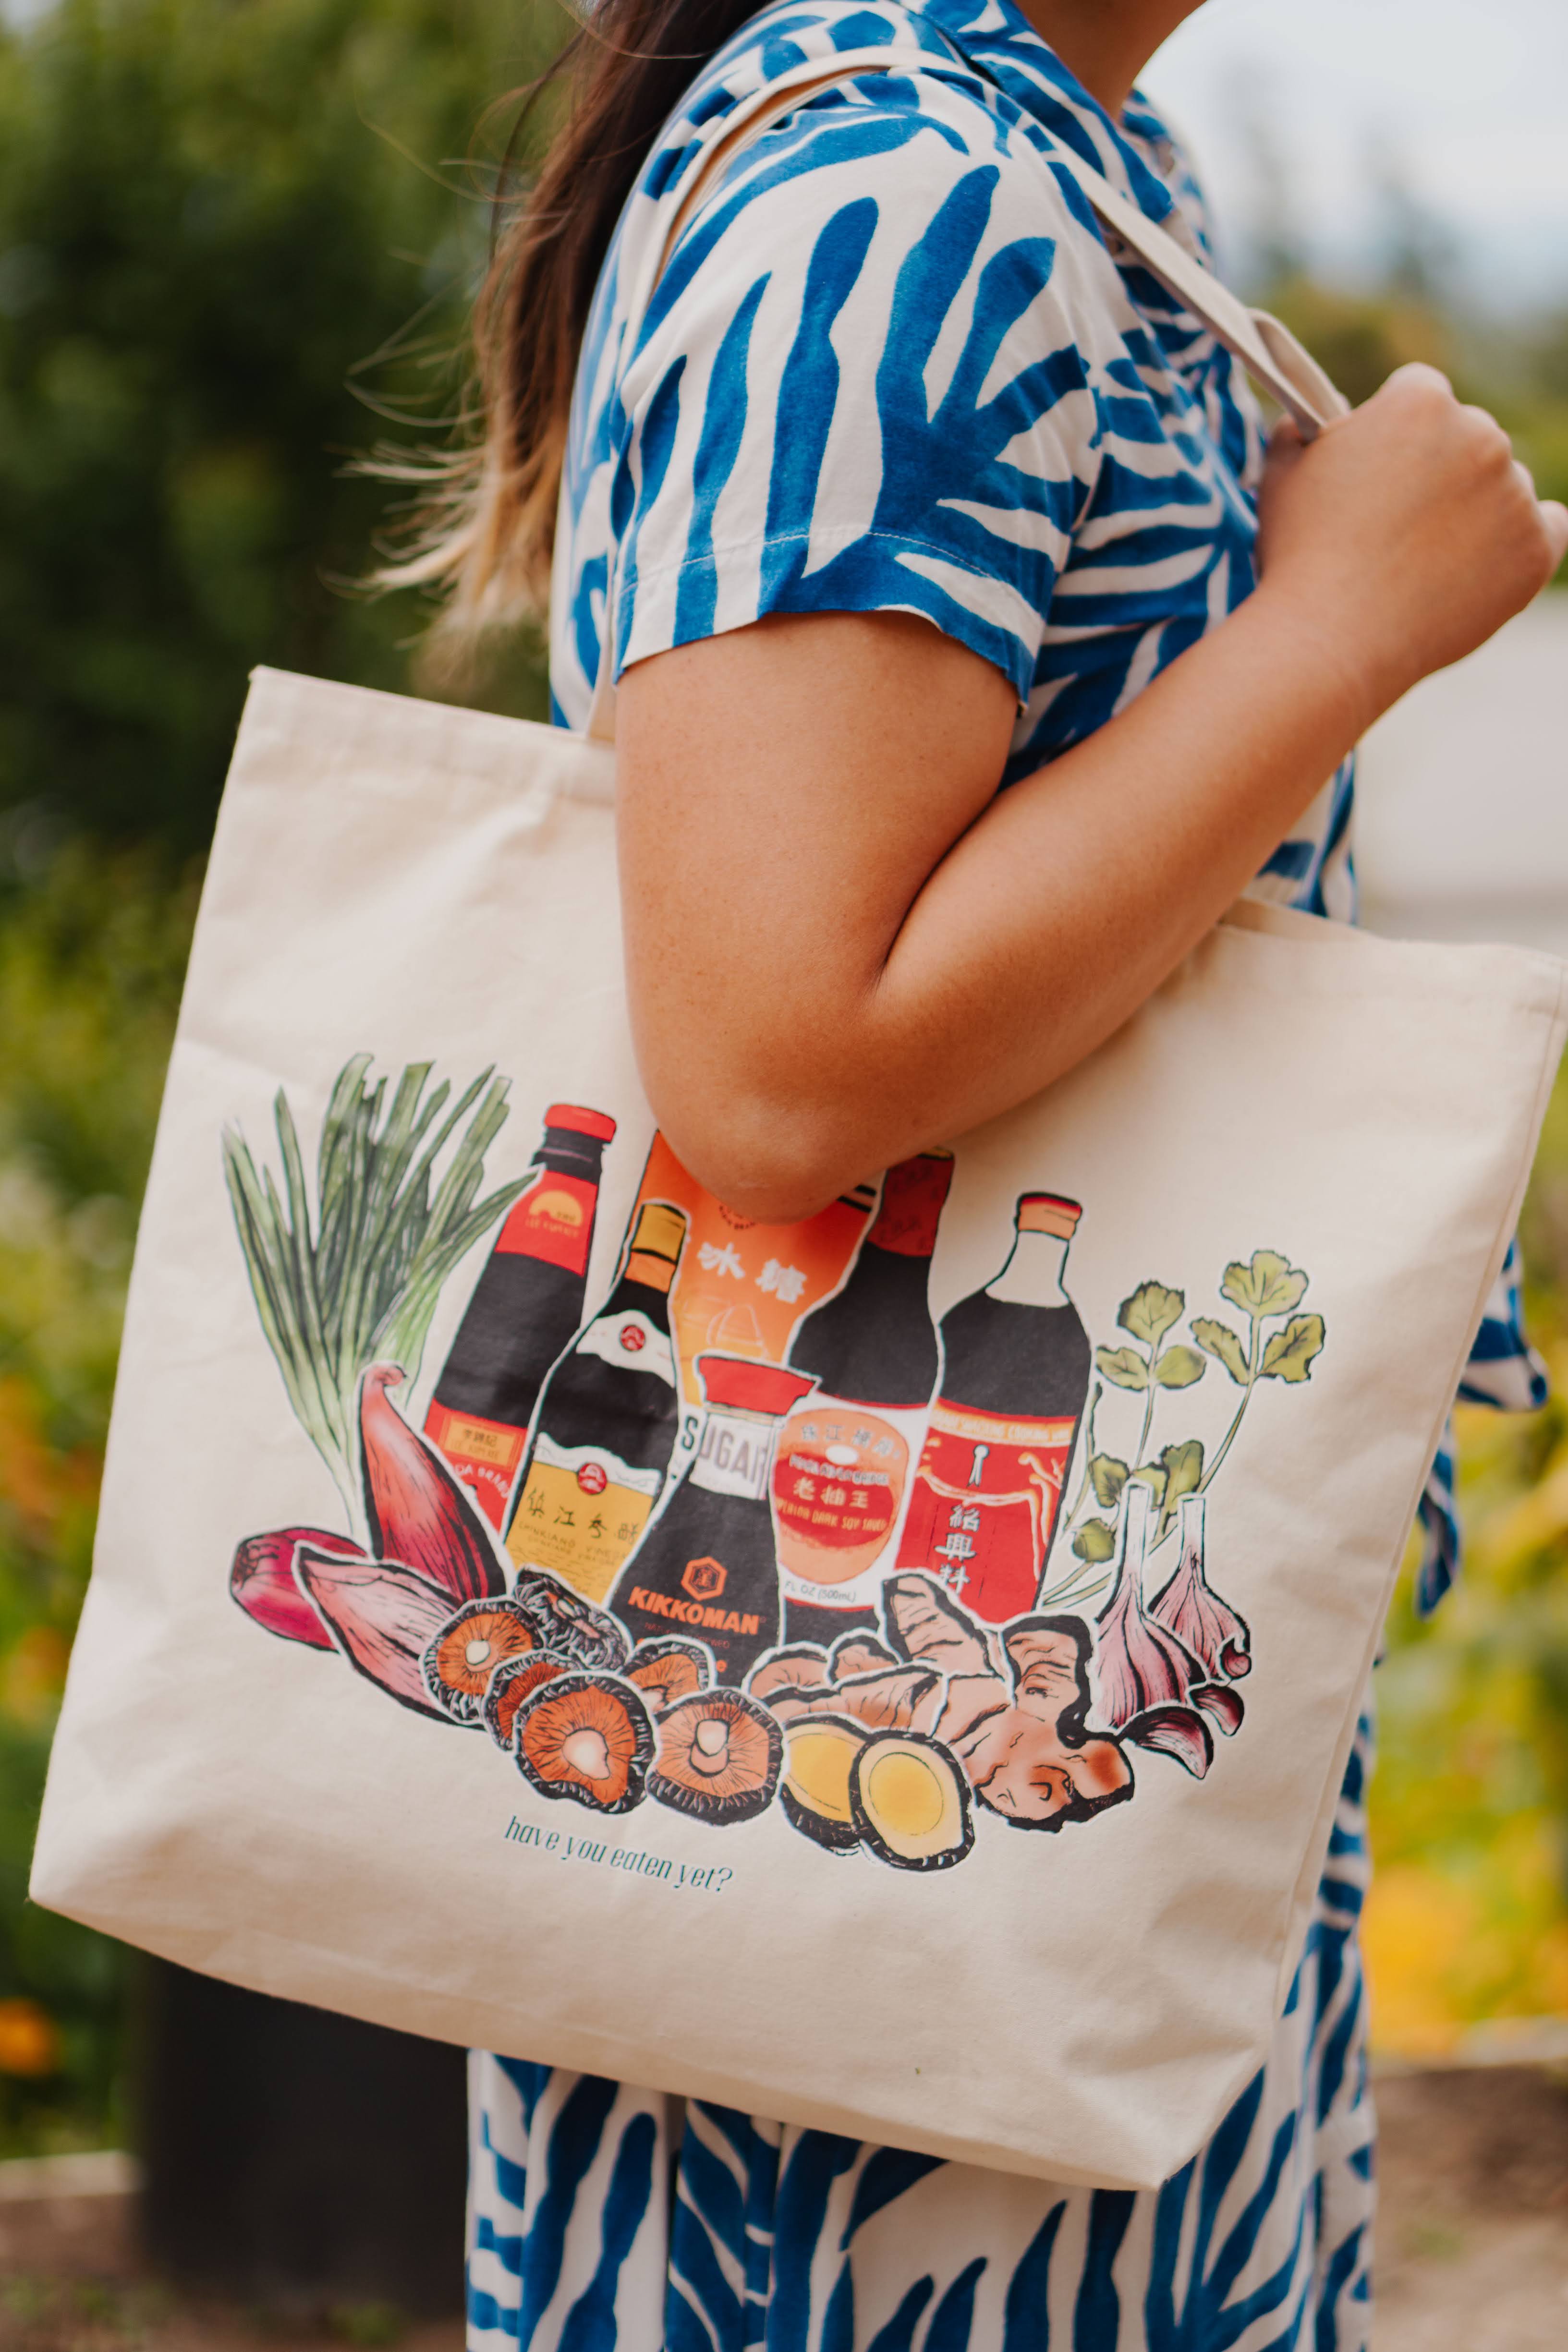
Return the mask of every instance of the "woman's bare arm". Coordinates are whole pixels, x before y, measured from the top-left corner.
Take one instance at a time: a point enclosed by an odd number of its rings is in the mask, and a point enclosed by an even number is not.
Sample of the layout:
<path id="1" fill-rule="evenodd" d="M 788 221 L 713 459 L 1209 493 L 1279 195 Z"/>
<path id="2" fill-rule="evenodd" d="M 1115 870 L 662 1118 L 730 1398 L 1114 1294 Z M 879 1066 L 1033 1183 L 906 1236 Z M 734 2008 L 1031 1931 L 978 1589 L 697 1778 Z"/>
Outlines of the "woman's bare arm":
<path id="1" fill-rule="evenodd" d="M 1238 895 L 1369 724 L 1419 677 L 1473 649 L 1542 587 L 1568 544 L 1568 512 L 1538 504 L 1498 426 L 1458 404 L 1440 376 L 1414 368 L 1308 450 L 1287 433 L 1276 446 L 1263 499 L 1262 583 L 1253 597 L 1094 737 L 996 798 L 1016 709 L 1010 686 L 991 665 L 913 616 L 836 614 L 776 619 L 652 657 L 626 673 L 619 709 L 621 867 L 634 1030 L 646 1089 L 670 1143 L 700 1179 L 737 1211 L 782 1220 L 808 1214 L 847 1184 L 1015 1105 L 1076 1065 L 1137 1008 Z"/>

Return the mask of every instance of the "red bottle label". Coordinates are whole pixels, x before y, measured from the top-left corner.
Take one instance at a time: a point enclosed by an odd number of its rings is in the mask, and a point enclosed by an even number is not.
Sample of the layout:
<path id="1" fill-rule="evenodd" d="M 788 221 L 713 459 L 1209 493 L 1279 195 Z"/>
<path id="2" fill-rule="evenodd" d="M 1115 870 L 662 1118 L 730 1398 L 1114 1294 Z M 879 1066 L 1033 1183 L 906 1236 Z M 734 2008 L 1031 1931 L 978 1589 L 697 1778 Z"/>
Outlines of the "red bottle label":
<path id="1" fill-rule="evenodd" d="M 940 1579 L 972 1614 L 994 1624 L 1028 1612 L 1035 1604 L 1073 1445 L 1076 1419 L 1021 1420 L 961 1408 L 940 1399 L 933 1409 L 899 1555 L 899 1567 L 922 1570 Z"/>
<path id="2" fill-rule="evenodd" d="M 524 1432 L 468 1413 L 452 1411 L 433 1401 L 426 1412 L 425 1429 L 493 1527 L 501 1529 L 511 1486 L 522 1451 Z"/>
<path id="3" fill-rule="evenodd" d="M 594 1227 L 598 1185 L 583 1179 L 545 1169 L 531 1190 L 514 1203 L 504 1223 L 494 1247 L 497 1254 L 527 1255 L 582 1276 L 586 1270 Z"/>

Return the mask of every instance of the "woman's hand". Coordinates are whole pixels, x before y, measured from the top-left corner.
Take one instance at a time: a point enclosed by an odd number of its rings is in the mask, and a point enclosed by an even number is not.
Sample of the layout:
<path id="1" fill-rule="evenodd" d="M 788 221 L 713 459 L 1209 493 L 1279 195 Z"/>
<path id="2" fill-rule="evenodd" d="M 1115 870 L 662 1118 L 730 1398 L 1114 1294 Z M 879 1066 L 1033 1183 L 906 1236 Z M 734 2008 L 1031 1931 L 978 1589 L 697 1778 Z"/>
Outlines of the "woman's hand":
<path id="1" fill-rule="evenodd" d="M 1259 557 L 1267 595 L 1295 614 L 1297 627 L 1323 640 L 1361 680 L 1371 721 L 1420 679 L 1472 652 L 1543 589 L 1568 551 L 1568 509 L 1541 501 L 1501 427 L 1483 410 L 1460 404 L 1445 376 L 1419 363 L 1400 369 L 1369 402 L 1306 446 L 1288 421 L 1276 434 L 1261 493 Z"/>
<path id="2" fill-rule="evenodd" d="M 647 659 L 624 677 L 618 715 L 621 875 L 633 1032 L 647 1094 L 673 1148 L 705 1185 L 740 1213 L 779 1221 L 806 1216 L 851 1183 L 1016 1106 L 1083 1059 L 1151 994 L 1250 881 L 1369 724 L 1420 677 L 1471 650 L 1544 585 L 1568 542 L 1568 513 L 1539 503 L 1496 425 L 1457 403 L 1440 376 L 1416 368 L 1309 447 L 1282 432 L 1268 467 L 1259 591 L 1089 740 L 997 795 L 1017 710 L 1002 673 L 920 619 L 894 614 L 817 614 L 771 620 Z"/>

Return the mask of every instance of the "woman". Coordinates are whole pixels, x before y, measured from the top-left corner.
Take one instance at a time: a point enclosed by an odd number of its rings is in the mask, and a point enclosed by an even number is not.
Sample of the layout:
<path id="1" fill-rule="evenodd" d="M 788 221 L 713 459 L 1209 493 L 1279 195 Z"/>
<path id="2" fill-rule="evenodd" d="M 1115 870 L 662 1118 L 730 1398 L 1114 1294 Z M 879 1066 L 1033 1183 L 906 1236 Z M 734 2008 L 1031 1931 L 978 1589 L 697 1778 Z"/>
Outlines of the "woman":
<path id="1" fill-rule="evenodd" d="M 452 583 L 447 627 L 460 634 L 516 609 L 553 551 L 552 686 L 557 718 L 583 726 L 603 663 L 619 672 L 620 844 L 633 1018 L 646 1090 L 674 1148 L 708 1187 L 742 1213 L 803 1218 L 853 1181 L 1016 1104 L 1076 1065 L 1131 1013 L 1249 883 L 1314 911 L 1351 915 L 1349 753 L 1366 726 L 1420 677 L 1476 646 L 1543 585 L 1568 545 L 1568 512 L 1539 505 L 1499 427 L 1415 368 L 1309 448 L 1285 428 L 1268 453 L 1237 369 L 1125 254 L 1117 259 L 1048 157 L 1076 152 L 1196 251 L 1205 236 L 1197 195 L 1133 77 L 1194 0 L 604 0 L 579 42 L 580 96 L 525 220 L 508 233 L 481 320 L 490 430 L 458 520 L 415 570 Z M 1372 2162 L 1355 1931 L 1364 1865 L 1363 1752 L 1353 1759 L 1312 1932 L 1267 2064 L 1200 2158 L 1155 2195 L 1052 2189 L 521 2063 L 476 2058 L 469 2346 L 666 2347 L 1115 2352 L 1365 2347 Z M 891 41 L 931 65 L 822 90 L 741 153 L 688 220 L 638 334 L 626 331 L 633 290 L 734 103 L 805 59 Z"/>

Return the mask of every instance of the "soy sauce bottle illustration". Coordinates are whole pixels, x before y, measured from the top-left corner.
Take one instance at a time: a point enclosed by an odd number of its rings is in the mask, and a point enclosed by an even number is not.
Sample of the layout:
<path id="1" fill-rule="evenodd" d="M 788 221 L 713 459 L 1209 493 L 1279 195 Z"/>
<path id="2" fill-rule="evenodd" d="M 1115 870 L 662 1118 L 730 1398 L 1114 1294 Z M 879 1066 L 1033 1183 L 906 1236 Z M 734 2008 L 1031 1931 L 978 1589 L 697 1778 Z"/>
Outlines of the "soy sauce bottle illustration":
<path id="1" fill-rule="evenodd" d="M 736 1684 L 781 1636 L 779 1582 L 768 1488 L 780 1419 L 812 1386 L 809 1375 L 753 1359 L 705 1352 L 696 1362 L 705 1404 L 696 1451 L 621 1572 L 610 1605 L 636 1641 L 680 1631 L 710 1645 L 721 1681 Z"/>
<path id="2" fill-rule="evenodd" d="M 918 1458 L 942 1360 L 928 1298 L 931 1262 L 952 1172 L 952 1154 L 933 1150 L 893 1167 L 884 1180 L 879 1213 L 842 1287 L 804 1318 L 790 1348 L 791 1367 L 815 1376 L 817 1389 L 792 1415 L 781 1435 L 772 1487 L 788 1640 L 830 1643 L 856 1622 L 873 1623 L 882 1579 L 892 1569 L 914 1460 Z"/>
<path id="3" fill-rule="evenodd" d="M 1065 1286 L 1066 1259 L 1082 1213 L 1079 1203 L 1056 1195 L 1029 1192 L 1016 1202 L 1014 1246 L 1003 1269 L 988 1286 L 955 1305 L 942 1319 L 943 1371 L 899 1552 L 899 1565 L 937 1576 L 973 1615 L 996 1624 L 1036 1605 L 1093 1367 L 1091 1343 Z"/>
<path id="4" fill-rule="evenodd" d="M 591 1320 L 543 1384 L 532 1446 L 507 1533 L 507 1550 L 518 1565 L 549 1570 L 595 1601 L 601 1601 L 645 1525 L 664 1478 L 678 1428 L 679 1404 L 668 1297 L 685 1244 L 688 1220 L 680 1209 L 648 1200 L 640 1206 L 616 1286 L 603 1310 Z"/>
<path id="5" fill-rule="evenodd" d="M 616 1120 L 598 1110 L 557 1103 L 546 1110 L 542 1139 L 533 1158 L 534 1181 L 510 1210 L 468 1302 L 426 1414 L 425 1428 L 493 1526 L 500 1528 L 542 1380 L 581 1323 L 605 1148 L 616 1133 Z"/>

